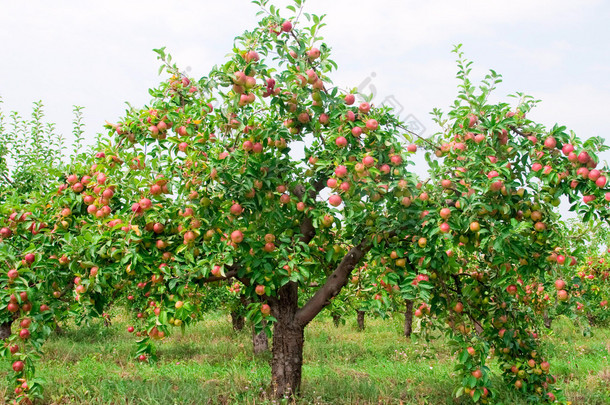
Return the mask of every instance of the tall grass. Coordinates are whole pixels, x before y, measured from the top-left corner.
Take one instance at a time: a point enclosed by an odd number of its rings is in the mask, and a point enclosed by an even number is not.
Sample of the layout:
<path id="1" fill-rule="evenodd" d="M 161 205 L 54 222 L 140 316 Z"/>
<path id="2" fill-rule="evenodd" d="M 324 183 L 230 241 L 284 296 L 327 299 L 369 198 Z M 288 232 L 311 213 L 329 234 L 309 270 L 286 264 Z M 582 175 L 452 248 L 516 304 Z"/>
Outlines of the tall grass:
<path id="1" fill-rule="evenodd" d="M 46 352 L 37 373 L 47 380 L 44 404 L 144 404 L 148 405 L 189 404 L 276 404 L 268 395 L 270 375 L 270 352 L 257 357 L 252 354 L 250 331 L 234 332 L 228 314 L 214 313 L 205 321 L 190 329 L 182 336 L 179 332 L 159 344 L 160 362 L 154 365 L 136 363 L 132 359 L 134 353 L 133 336 L 126 332 L 127 323 L 119 315 L 111 327 L 104 327 L 101 323 L 78 329 L 68 325 L 45 346 Z M 334 327 L 330 318 L 317 319 L 306 330 L 302 394 L 297 404 L 456 404 L 469 403 L 465 399 L 455 400 L 451 395 L 456 382 L 453 370 L 453 359 L 442 337 L 430 344 L 416 338 L 408 340 L 401 336 L 402 319 L 398 318 L 384 321 L 367 319 L 367 328 L 363 333 L 357 330 L 355 317 L 347 320 L 346 324 Z M 595 329 L 592 337 L 585 337 L 567 319 L 555 322 L 553 334 L 544 341 L 553 355 L 550 360 L 560 385 L 575 404 L 610 404 L 610 329 Z M 496 403 L 522 404 L 511 389 L 502 388 L 502 380 L 493 381 L 497 390 Z M 10 363 L 3 363 L 1 369 L 10 370 Z M 0 391 L 9 392 L 4 381 Z"/>

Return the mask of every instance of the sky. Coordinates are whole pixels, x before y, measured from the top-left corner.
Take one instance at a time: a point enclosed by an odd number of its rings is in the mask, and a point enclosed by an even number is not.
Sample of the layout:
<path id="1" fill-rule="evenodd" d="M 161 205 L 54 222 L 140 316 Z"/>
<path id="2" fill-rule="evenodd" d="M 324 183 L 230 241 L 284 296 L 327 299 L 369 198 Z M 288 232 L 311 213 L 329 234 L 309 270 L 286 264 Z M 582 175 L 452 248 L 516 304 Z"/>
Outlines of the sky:
<path id="1" fill-rule="evenodd" d="M 474 61 L 474 79 L 481 79 L 489 68 L 503 74 L 504 80 L 495 94 L 497 101 L 520 90 L 543 101 L 529 117 L 550 125 L 559 122 L 583 137 L 606 136 L 605 127 L 610 110 L 610 26 L 610 2 L 599 0 L 514 0 L 510 2 L 487 0 L 376 1 L 306 0 L 305 12 L 326 15 L 327 26 L 321 31 L 339 68 L 331 78 L 341 89 L 358 87 L 375 95 L 373 102 L 377 104 L 390 100 L 401 109 L 401 118 L 419 124 L 418 132 L 430 137 L 436 130 L 428 112 L 437 107 L 444 109 L 453 101 L 457 91 L 455 55 L 450 51 L 460 42 L 467 58 Z M 233 45 L 233 38 L 256 24 L 258 7 L 246 0 L 203 1 L 111 0 L 100 2 L 68 0 L 32 0 L 25 2 L 0 2 L 0 9 L 0 94 L 5 112 L 16 110 L 22 115 L 30 114 L 33 101 L 43 100 L 47 116 L 66 137 L 70 138 L 73 104 L 85 107 L 86 136 L 92 142 L 96 133 L 102 132 L 104 121 L 116 122 L 126 109 L 125 101 L 139 107 L 149 101 L 147 89 L 159 83 L 158 63 L 152 49 L 166 46 L 181 70 L 195 77 L 206 74 L 213 65 L 220 64 Z M 289 2 L 276 0 L 275 5 L 285 5 Z"/>

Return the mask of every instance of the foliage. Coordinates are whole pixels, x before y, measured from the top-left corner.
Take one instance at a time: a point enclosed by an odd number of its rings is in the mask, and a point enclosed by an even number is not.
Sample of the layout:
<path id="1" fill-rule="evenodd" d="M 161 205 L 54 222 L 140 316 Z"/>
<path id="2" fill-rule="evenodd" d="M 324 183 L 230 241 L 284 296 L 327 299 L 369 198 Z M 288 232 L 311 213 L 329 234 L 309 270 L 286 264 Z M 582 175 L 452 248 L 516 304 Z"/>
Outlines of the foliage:
<path id="1" fill-rule="evenodd" d="M 445 333 L 457 361 L 457 398 L 468 394 L 474 402 L 494 402 L 498 392 L 489 358 L 497 360 L 505 387 L 513 385 L 526 402 L 563 402 L 541 342 L 541 315 L 550 305 L 541 292 L 552 290 L 557 272 L 578 263 L 579 250 L 565 244 L 557 208 L 561 195 L 584 220 L 609 218 L 605 170 L 596 169 L 598 153 L 606 149 L 599 137 L 583 141 L 558 124 L 549 129 L 527 118 L 537 101 L 518 93 L 514 104 L 488 102 L 501 77 L 492 70 L 477 87 L 470 81 L 471 66 L 457 46 L 459 93 L 449 112 L 433 111 L 442 131 L 427 140 L 409 132 L 391 109 L 363 103 L 354 107 L 354 95 L 332 86 L 330 75 L 337 67 L 319 33 L 324 17 L 302 12 L 300 0 L 288 7 L 290 19 L 281 18 L 279 9 L 260 0 L 263 9 L 258 27 L 237 37 L 229 57 L 200 80 L 183 76 L 164 49 L 155 49 L 169 78 L 150 91 L 150 104 L 128 110 L 97 144 L 94 153 L 77 155 L 59 179 L 47 176 L 44 189 L 34 198 L 3 202 L 0 225 L 5 230 L 0 248 L 7 275 L 0 278 L 5 294 L 2 302 L 18 304 L 16 315 L 33 321 L 7 339 L 33 348 L 27 352 L 4 349 L 3 356 L 26 361 L 11 377 L 20 401 L 40 394 L 16 383 L 33 382 L 35 352 L 49 333 L 49 322 L 68 316 L 83 320 L 102 315 L 109 305 L 124 297 L 135 321 L 129 329 L 139 337 L 136 357 L 142 362 L 156 361 L 156 342 L 166 339 L 174 330 L 195 323 L 218 290 L 206 285 L 224 280 L 240 281 L 240 290 L 250 302 L 248 317 L 260 327 L 273 328 L 272 388 L 278 399 L 299 392 L 304 329 L 342 290 L 356 269 L 366 265 L 362 289 L 385 287 L 367 302 L 382 312 L 383 305 L 397 297 L 416 301 L 423 326 Z M 429 179 L 418 179 L 409 167 L 418 147 L 430 164 Z M 17 294 L 26 290 L 34 306 L 27 311 Z M 569 292 L 559 288 L 558 298 L 569 299 Z M 34 338 L 17 336 L 25 330 Z M 13 316 L 4 310 L 5 321 Z"/>

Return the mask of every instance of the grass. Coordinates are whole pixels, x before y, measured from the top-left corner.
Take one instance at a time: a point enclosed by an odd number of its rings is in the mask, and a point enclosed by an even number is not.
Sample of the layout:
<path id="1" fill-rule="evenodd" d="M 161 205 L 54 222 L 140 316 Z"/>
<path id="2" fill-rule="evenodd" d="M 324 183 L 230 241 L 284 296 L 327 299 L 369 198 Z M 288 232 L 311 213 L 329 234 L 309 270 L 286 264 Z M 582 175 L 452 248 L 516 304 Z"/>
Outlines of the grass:
<path id="1" fill-rule="evenodd" d="M 250 331 L 233 332 L 228 315 L 215 312 L 204 322 L 191 328 L 182 336 L 179 332 L 159 345 L 160 362 L 155 365 L 140 364 L 131 360 L 134 352 L 133 337 L 126 332 L 126 323 L 120 313 L 110 328 L 97 324 L 79 329 L 67 327 L 62 335 L 54 336 L 45 346 L 45 354 L 36 373 L 47 380 L 43 404 L 136 404 L 140 405 L 205 404 L 275 404 L 267 395 L 270 377 L 270 353 L 253 356 Z M 401 337 L 402 319 L 380 320 L 367 319 L 367 329 L 363 332 L 356 331 L 355 317 L 336 329 L 330 319 L 324 317 L 313 322 L 306 330 L 302 394 L 297 404 L 460 404 L 469 402 L 451 398 L 456 384 L 452 358 L 442 338 L 429 344 L 416 338 L 409 341 Z M 594 329 L 592 337 L 585 337 L 567 319 L 555 322 L 553 334 L 544 341 L 553 355 L 550 361 L 559 380 L 559 385 L 574 404 L 610 404 L 610 329 Z M 521 404 L 511 389 L 499 389 L 496 403 Z M 0 394 L 8 392 L 5 377 L 0 382 Z M 0 370 L 10 370 L 10 364 L 5 361 Z M 502 387 L 499 379 L 494 381 L 496 387 Z"/>

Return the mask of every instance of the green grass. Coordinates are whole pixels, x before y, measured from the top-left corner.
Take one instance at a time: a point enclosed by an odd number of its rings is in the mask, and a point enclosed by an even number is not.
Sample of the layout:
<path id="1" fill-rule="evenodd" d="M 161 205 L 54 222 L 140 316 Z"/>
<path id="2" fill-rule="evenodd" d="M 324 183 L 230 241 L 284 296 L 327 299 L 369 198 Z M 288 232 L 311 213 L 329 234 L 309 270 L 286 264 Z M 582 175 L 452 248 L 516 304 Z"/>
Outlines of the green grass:
<path id="1" fill-rule="evenodd" d="M 79 329 L 67 327 L 62 335 L 54 336 L 45 346 L 45 355 L 38 367 L 37 374 L 47 380 L 44 404 L 273 404 L 267 393 L 270 377 L 270 353 L 254 356 L 251 349 L 251 336 L 248 330 L 237 333 L 232 330 L 228 315 L 219 313 L 210 315 L 206 321 L 190 329 L 182 336 L 179 332 L 159 345 L 160 362 L 155 365 L 140 364 L 131 360 L 134 353 L 133 336 L 126 333 L 126 324 L 119 315 L 110 329 L 98 324 Z M 401 336 L 402 318 L 391 320 L 367 320 L 367 329 L 363 333 L 356 330 L 355 317 L 336 329 L 328 317 L 315 321 L 306 329 L 302 394 L 297 404 L 458 404 L 468 402 L 451 398 L 456 383 L 452 358 L 442 338 L 429 344 L 416 338 L 408 341 Z M 573 404 L 610 404 L 610 329 L 594 329 L 593 337 L 584 337 L 567 319 L 555 322 L 553 335 L 544 341 L 552 355 L 550 361 L 562 387 Z M 499 389 L 496 401 L 506 404 L 521 404 L 511 389 Z M 0 394 L 8 390 L 5 377 L 0 384 Z M 0 370 L 10 370 L 9 362 L 5 362 Z M 495 379 L 495 387 L 501 387 L 501 380 Z"/>

